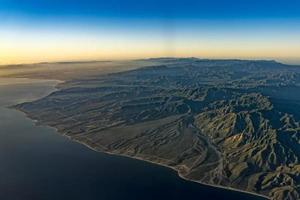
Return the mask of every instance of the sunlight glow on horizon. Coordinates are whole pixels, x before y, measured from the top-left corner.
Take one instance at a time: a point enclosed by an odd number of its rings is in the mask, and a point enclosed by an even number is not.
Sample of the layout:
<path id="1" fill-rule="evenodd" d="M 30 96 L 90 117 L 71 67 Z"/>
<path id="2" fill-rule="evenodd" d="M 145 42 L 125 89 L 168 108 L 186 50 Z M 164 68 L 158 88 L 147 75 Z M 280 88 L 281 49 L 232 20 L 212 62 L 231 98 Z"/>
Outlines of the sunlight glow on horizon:
<path id="1" fill-rule="evenodd" d="M 253 0 L 249 1 L 239 0 L 148 0 L 144 1 L 136 0 L 79 0 L 75 2 L 71 0 L 28 0 L 24 1 L 8 0 L 0 0 L 0 64 L 32 63 L 71 60 L 96 60 L 119 59 L 130 59 L 156 57 L 185 57 L 218 58 L 259 59 L 272 59 L 289 63 L 300 63 L 300 15 L 299 10 L 300 0 Z"/>
<path id="2" fill-rule="evenodd" d="M 284 20 L 280 22 L 267 21 L 255 22 L 249 21 L 230 23 L 214 21 L 194 21 L 190 20 L 170 23 L 166 22 L 155 23 L 150 21 L 137 22 L 115 23 L 116 25 L 108 23 L 89 25 L 90 24 L 73 23 L 72 27 L 61 23 L 36 23 L 28 24 L 16 23 L 0 25 L 0 65 L 30 63 L 81 60 L 98 60 L 135 59 L 155 57 L 181 57 L 253 59 L 272 59 L 283 62 L 295 64 L 300 64 L 300 29 L 299 27 L 300 21 L 296 20 L 292 23 Z"/>

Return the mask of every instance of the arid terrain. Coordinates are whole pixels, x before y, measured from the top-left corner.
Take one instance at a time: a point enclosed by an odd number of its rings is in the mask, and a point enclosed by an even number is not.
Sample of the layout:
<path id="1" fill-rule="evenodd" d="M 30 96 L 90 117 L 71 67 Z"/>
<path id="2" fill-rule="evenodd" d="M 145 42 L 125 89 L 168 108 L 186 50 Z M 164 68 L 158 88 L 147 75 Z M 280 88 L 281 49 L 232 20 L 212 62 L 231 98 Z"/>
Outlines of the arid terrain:
<path id="1" fill-rule="evenodd" d="M 209 184 L 223 186 L 264 195 L 277 200 L 300 199 L 300 67 L 286 65 L 273 61 L 255 60 L 212 60 L 192 58 L 162 58 L 123 63 L 122 68 L 127 70 L 112 70 L 102 74 L 100 69 L 93 66 L 86 70 L 82 67 L 75 73 L 68 75 L 50 70 L 53 73 L 38 72 L 41 78 L 59 79 L 66 81 L 58 86 L 59 90 L 41 99 L 31 102 L 21 104 L 14 106 L 40 123 L 54 127 L 61 133 L 96 150 L 116 154 L 137 158 L 171 167 L 177 171 L 184 178 Z M 16 77 L 30 77 L 31 72 L 26 71 Z M 12 73 L 8 76 L 17 76 Z"/>

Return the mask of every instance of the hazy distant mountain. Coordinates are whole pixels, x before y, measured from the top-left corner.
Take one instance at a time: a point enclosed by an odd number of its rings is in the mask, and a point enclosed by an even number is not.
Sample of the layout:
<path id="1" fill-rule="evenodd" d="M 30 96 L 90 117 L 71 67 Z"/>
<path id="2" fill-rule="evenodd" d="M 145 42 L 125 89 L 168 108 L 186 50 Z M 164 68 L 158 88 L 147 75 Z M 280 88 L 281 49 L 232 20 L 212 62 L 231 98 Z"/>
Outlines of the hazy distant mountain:
<path id="1" fill-rule="evenodd" d="M 161 64 L 128 71 L 69 81 L 63 84 L 61 89 L 42 99 L 32 102 L 19 105 L 16 107 L 41 123 L 55 127 L 62 133 L 97 150 L 134 157 L 170 166 L 178 171 L 182 177 L 206 183 L 227 186 L 266 195 L 275 199 L 300 199 L 300 68 L 295 66 L 288 66 L 274 61 L 230 60 L 213 60 L 190 58 L 161 58 L 152 60 Z"/>

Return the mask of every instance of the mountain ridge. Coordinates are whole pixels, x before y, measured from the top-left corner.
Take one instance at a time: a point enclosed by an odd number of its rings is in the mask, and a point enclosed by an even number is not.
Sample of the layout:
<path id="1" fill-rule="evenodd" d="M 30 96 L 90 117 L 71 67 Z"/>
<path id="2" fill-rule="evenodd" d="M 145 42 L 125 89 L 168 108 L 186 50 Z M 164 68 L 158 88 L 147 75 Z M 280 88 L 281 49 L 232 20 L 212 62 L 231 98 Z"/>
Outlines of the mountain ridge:
<path id="1" fill-rule="evenodd" d="M 17 105 L 16 108 L 26 113 L 32 118 L 38 120 L 43 124 L 55 127 L 60 132 L 75 140 L 82 142 L 100 151 L 140 158 L 168 166 L 177 170 L 185 178 L 209 184 L 235 188 L 268 196 L 273 199 L 298 199 L 300 192 L 299 168 L 300 132 L 299 120 L 293 116 L 299 116 L 300 110 L 291 110 L 285 102 L 286 94 L 292 93 L 296 97 L 287 96 L 292 105 L 300 106 L 300 96 L 294 92 L 299 91 L 300 73 L 299 69 L 272 62 L 252 61 L 209 61 L 199 62 L 187 59 L 183 61 L 174 60 L 170 63 L 136 69 L 128 71 L 96 76 L 92 78 L 67 81 L 59 90 L 42 99 L 32 102 Z"/>

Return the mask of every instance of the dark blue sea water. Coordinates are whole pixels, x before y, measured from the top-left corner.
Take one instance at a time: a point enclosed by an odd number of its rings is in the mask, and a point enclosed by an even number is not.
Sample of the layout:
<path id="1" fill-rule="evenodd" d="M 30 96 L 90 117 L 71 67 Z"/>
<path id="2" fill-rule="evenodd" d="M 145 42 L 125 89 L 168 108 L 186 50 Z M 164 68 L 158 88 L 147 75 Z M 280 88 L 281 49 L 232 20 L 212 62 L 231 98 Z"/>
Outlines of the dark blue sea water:
<path id="1" fill-rule="evenodd" d="M 233 200 L 258 200 L 263 198 L 243 193 L 206 186 L 186 181 L 178 177 L 176 172 L 164 167 L 128 158 L 95 152 L 80 144 L 74 142 L 56 133 L 54 129 L 47 127 L 35 126 L 33 121 L 25 117 L 23 113 L 10 109 L 5 108 L 10 99 L 13 103 L 19 98 L 24 99 L 24 95 L 29 95 L 23 90 L 34 91 L 45 91 L 35 87 L 43 87 L 39 84 L 38 86 L 21 86 L 6 88 L 0 87 L 0 199 L 3 200 L 161 200 L 179 200 L 183 199 L 216 200 L 220 199 Z"/>

